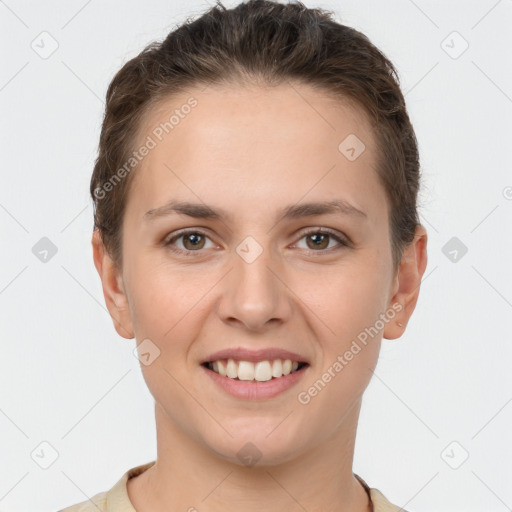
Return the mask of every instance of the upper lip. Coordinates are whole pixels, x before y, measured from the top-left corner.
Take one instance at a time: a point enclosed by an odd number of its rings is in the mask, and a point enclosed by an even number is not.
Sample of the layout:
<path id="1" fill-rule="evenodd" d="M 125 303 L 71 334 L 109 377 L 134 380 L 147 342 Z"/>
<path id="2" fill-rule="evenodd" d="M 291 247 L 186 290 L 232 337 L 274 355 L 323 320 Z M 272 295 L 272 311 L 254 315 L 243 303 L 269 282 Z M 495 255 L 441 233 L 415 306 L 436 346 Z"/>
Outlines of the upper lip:
<path id="1" fill-rule="evenodd" d="M 285 360 L 288 359 L 299 362 L 308 363 L 308 360 L 303 356 L 299 354 L 275 347 L 256 350 L 249 349 L 242 347 L 235 347 L 221 350 L 213 353 L 203 360 L 201 364 L 214 361 L 228 359 L 232 359 L 240 361 L 244 361 L 257 362 L 267 360 L 281 359 Z"/>

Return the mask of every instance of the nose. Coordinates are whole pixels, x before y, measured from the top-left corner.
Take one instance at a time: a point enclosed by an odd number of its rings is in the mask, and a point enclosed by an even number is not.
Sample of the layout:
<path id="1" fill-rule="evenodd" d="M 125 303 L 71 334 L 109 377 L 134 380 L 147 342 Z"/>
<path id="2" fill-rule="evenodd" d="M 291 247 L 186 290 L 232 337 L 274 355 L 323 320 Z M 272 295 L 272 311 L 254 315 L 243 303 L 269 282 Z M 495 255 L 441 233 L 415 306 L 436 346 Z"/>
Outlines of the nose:
<path id="1" fill-rule="evenodd" d="M 254 259 L 245 257 L 244 251 L 233 252 L 232 269 L 221 282 L 222 287 L 217 309 L 217 313 L 223 322 L 241 326 L 250 331 L 261 331 L 286 321 L 290 317 L 291 305 L 288 288 L 286 287 L 277 262 L 272 260 L 269 250 L 265 249 Z"/>

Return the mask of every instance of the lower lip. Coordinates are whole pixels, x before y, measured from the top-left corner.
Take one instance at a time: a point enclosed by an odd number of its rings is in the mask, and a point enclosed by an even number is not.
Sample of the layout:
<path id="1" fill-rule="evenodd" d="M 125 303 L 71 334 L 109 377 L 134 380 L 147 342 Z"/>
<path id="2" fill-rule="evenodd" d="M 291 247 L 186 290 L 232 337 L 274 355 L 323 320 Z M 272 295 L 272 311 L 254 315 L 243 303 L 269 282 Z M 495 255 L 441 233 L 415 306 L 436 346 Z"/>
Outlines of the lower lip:
<path id="1" fill-rule="evenodd" d="M 246 381 L 225 377 L 201 365 L 201 368 L 208 374 L 210 378 L 226 392 L 231 395 L 238 398 L 253 400 L 272 398 L 293 387 L 303 376 L 309 365 L 304 366 L 299 370 L 284 376 L 261 382 L 257 381 Z"/>

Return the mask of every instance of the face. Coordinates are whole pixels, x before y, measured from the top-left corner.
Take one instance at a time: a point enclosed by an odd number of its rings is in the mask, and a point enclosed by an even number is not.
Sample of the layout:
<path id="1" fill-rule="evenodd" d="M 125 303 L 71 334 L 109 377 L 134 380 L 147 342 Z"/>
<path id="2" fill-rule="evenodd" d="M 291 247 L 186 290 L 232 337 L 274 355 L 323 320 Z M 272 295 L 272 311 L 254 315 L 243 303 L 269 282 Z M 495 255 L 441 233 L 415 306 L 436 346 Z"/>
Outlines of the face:
<path id="1" fill-rule="evenodd" d="M 240 448 L 248 441 L 257 447 L 264 462 L 275 465 L 313 449 L 345 428 L 344 419 L 359 401 L 375 367 L 383 334 L 397 338 L 396 321 L 406 322 L 403 311 L 390 310 L 393 303 L 415 307 L 418 279 L 400 282 L 392 269 L 387 199 L 375 173 L 376 149 L 370 126 L 360 110 L 328 98 L 304 85 L 263 88 L 210 87 L 170 98 L 149 114 L 141 140 L 146 141 L 148 134 L 156 143 L 137 167 L 130 191 L 123 226 L 123 269 L 116 279 L 119 288 L 104 286 L 109 308 L 123 324 L 116 324 L 119 334 L 133 333 L 138 344 L 148 339 L 151 364 L 140 365 L 150 391 L 171 424 L 220 457 L 237 462 Z M 204 367 L 215 352 L 239 347 L 251 351 L 282 348 L 307 365 L 295 373 L 263 382 L 233 381 Z M 192 97 L 197 102 L 160 141 L 154 130 Z M 156 210 L 170 203 L 195 203 L 198 207 Z M 352 144 L 341 144 L 352 133 L 365 147 Z M 221 378 L 235 384 L 231 392 L 219 383 Z M 318 206 L 333 202 L 346 207 L 327 209 Z M 273 370 L 275 357 L 271 354 L 268 358 Z M 268 367 L 260 364 L 262 376 Z"/>

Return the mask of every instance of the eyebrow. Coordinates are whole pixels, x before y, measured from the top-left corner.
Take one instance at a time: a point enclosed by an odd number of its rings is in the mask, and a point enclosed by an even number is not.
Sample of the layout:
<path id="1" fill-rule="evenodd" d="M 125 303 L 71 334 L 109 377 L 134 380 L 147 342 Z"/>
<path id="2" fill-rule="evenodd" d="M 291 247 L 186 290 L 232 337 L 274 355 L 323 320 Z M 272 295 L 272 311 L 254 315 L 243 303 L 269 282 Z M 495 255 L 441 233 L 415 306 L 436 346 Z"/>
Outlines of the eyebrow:
<path id="1" fill-rule="evenodd" d="M 347 215 L 364 219 L 368 218 L 367 214 L 346 201 L 341 199 L 337 199 L 325 202 L 313 202 L 291 205 L 282 209 L 278 214 L 276 220 L 281 220 L 286 219 L 290 220 L 313 216 L 329 214 Z M 174 214 L 179 214 L 200 219 L 220 219 L 233 220 L 232 215 L 220 208 L 214 208 L 202 203 L 195 203 L 171 200 L 162 206 L 147 211 L 143 217 L 144 221 L 151 221 L 156 219 Z"/>

